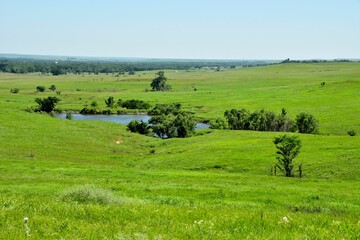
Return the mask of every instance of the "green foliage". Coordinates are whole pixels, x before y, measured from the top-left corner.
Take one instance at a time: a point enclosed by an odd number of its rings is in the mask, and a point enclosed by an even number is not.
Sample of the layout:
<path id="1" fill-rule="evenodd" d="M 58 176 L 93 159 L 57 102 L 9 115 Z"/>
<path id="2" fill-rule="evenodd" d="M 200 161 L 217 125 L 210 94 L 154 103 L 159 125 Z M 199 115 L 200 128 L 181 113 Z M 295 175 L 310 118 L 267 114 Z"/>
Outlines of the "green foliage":
<path id="1" fill-rule="evenodd" d="M 195 122 L 191 114 L 183 112 L 181 112 L 175 115 L 171 113 L 167 115 L 163 114 L 159 116 L 153 116 L 149 121 L 150 124 L 152 124 L 152 128 L 154 133 L 161 138 L 172 138 L 177 137 L 181 138 L 190 137 L 194 133 L 195 129 Z"/>
<path id="2" fill-rule="evenodd" d="M 98 107 L 98 105 L 97 101 L 92 101 L 90 105 L 92 107 Z"/>
<path id="3" fill-rule="evenodd" d="M 44 92 L 46 88 L 44 87 L 46 86 L 37 86 L 36 89 L 37 92 Z"/>
<path id="4" fill-rule="evenodd" d="M 50 74 L 51 72 L 53 76 L 54 74 L 54 76 L 66 74 L 66 70 L 61 67 L 62 66 L 55 65 L 53 66 L 51 66 Z"/>
<path id="5" fill-rule="evenodd" d="M 20 89 L 18 88 L 14 88 L 10 90 L 10 93 L 14 93 L 15 94 L 20 92 Z"/>
<path id="6" fill-rule="evenodd" d="M 109 98 L 105 100 L 105 102 L 106 106 L 110 108 L 114 107 L 115 102 L 113 97 L 111 95 Z"/>
<path id="7" fill-rule="evenodd" d="M 190 137 L 195 131 L 195 122 L 191 114 L 190 113 L 182 112 L 176 116 L 176 117 L 174 121 L 174 125 L 176 129 L 177 134 L 176 136 L 180 138 Z"/>
<path id="8" fill-rule="evenodd" d="M 128 100 L 124 101 L 123 103 L 121 99 L 120 99 L 122 103 L 121 102 L 121 107 L 123 107 L 129 109 L 148 109 L 152 106 L 147 102 L 145 102 L 141 100 L 134 100 L 136 99 Z M 118 104 L 119 106 L 119 102 L 118 100 Z"/>
<path id="9" fill-rule="evenodd" d="M 56 90 L 56 86 L 55 85 L 51 85 L 49 89 L 49 90 L 54 91 Z"/>
<path id="10" fill-rule="evenodd" d="M 52 112 L 55 108 L 56 104 L 61 101 L 59 98 L 55 97 L 49 97 L 45 98 L 36 98 L 35 101 L 39 105 L 38 108 L 39 111 L 43 111 L 48 113 Z"/>
<path id="11" fill-rule="evenodd" d="M 222 118 L 217 118 L 214 120 L 212 120 L 209 122 L 211 130 L 212 129 L 228 129 L 228 125 L 226 121 Z"/>
<path id="12" fill-rule="evenodd" d="M 181 110 L 181 104 L 177 103 L 172 103 L 174 104 L 156 104 L 154 108 L 149 111 L 148 114 L 153 115 L 158 115 L 165 114 L 163 115 L 174 114 L 178 114 Z"/>
<path id="13" fill-rule="evenodd" d="M 357 134 L 354 130 L 350 130 L 346 133 L 350 136 L 356 136 Z"/>
<path id="14" fill-rule="evenodd" d="M 265 131 L 270 131 L 293 132 L 297 129 L 294 123 L 290 118 L 286 116 L 286 111 L 287 110 L 283 109 L 281 114 L 277 115 L 273 112 L 262 110 L 251 113 L 245 109 L 238 110 L 234 109 L 229 110 L 225 111 L 224 115 L 227 120 L 230 129 L 235 130 L 242 130 Z"/>
<path id="15" fill-rule="evenodd" d="M 299 133 L 303 133 L 308 134 L 317 133 L 318 129 L 318 122 L 312 114 L 302 112 L 296 116 L 296 122 Z"/>
<path id="16" fill-rule="evenodd" d="M 293 160 L 300 152 L 301 145 L 301 141 L 297 136 L 293 136 L 283 135 L 281 136 L 275 137 L 273 141 L 277 149 L 277 157 L 276 157 L 278 161 L 276 165 L 276 167 L 283 171 L 286 177 L 292 177 L 294 176 L 293 171 L 294 163 L 293 165 Z"/>
<path id="17" fill-rule="evenodd" d="M 75 187 L 66 191 L 62 193 L 61 198 L 63 201 L 68 202 L 74 202 L 82 204 L 100 204 L 102 205 L 107 204 L 116 203 L 116 199 L 113 196 L 111 192 L 100 188 L 98 188 L 92 185 L 80 185 L 82 186 Z"/>
<path id="18" fill-rule="evenodd" d="M 166 85 L 167 78 L 165 76 L 164 71 L 160 71 L 156 73 L 157 77 L 154 79 L 152 81 L 150 85 L 151 86 L 153 91 L 166 91 L 171 89 L 171 86 L 167 84 Z"/>
<path id="19" fill-rule="evenodd" d="M 135 120 L 132 120 L 127 126 L 127 128 L 129 131 L 145 135 L 149 133 L 150 125 L 149 127 L 148 123 L 141 121 L 139 122 Z"/>
<path id="20" fill-rule="evenodd" d="M 73 115 L 71 113 L 67 113 L 66 116 L 67 121 L 68 120 L 72 120 L 73 119 Z"/>

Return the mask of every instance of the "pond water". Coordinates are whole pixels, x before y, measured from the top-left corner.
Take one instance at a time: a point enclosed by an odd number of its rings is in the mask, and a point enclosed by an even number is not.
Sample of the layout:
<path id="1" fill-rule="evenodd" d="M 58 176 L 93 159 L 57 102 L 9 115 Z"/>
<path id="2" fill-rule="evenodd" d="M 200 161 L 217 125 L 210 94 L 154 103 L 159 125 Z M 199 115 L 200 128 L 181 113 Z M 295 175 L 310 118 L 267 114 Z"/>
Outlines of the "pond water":
<path id="1" fill-rule="evenodd" d="M 87 115 L 81 114 L 72 114 L 73 118 L 73 120 L 93 120 L 100 121 L 113 122 L 121 124 L 128 124 L 133 120 L 147 122 L 150 120 L 151 116 L 145 115 L 91 115 L 85 114 Z M 197 123 L 196 125 L 196 129 L 208 129 L 210 125 L 203 123 Z M 56 117 L 62 119 L 66 119 L 66 114 L 57 114 Z"/>

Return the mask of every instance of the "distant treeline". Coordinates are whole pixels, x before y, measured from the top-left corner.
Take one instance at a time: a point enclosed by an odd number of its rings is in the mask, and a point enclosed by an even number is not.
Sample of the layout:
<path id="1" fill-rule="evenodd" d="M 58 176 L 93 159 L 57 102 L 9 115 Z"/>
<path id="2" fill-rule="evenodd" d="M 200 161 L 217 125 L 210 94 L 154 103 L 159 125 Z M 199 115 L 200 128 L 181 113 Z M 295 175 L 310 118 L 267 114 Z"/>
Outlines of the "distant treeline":
<path id="1" fill-rule="evenodd" d="M 270 63 L 269 61 L 246 61 L 241 60 L 227 61 L 215 61 L 188 60 L 190 61 L 182 60 L 158 60 L 150 61 L 152 60 L 134 61 L 113 61 L 85 61 L 63 60 L 56 61 L 52 60 L 19 59 L 14 59 L 0 58 L 0 72 L 15 73 L 20 74 L 38 72 L 45 74 L 50 73 L 54 75 L 60 75 L 70 73 L 74 74 L 91 73 L 118 73 L 122 74 L 126 72 L 130 72 L 152 70 L 170 69 L 179 70 L 187 70 L 193 68 L 202 68 L 206 67 L 211 68 L 219 68 L 221 67 L 234 68 L 238 66 L 245 66 Z"/>
<path id="2" fill-rule="evenodd" d="M 282 63 L 317 63 L 334 62 L 351 62 L 351 61 L 347 59 L 343 59 L 327 60 L 315 60 L 317 59 L 311 60 L 291 60 L 288 58 L 281 62 Z"/>

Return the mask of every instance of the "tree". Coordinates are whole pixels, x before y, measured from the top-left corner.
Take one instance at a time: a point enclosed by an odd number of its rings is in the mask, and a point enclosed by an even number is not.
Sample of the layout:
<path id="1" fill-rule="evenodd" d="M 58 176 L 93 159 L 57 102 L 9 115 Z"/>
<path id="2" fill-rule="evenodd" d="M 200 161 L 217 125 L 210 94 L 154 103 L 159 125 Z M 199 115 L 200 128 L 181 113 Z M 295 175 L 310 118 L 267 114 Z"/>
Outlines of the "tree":
<path id="1" fill-rule="evenodd" d="M 59 98 L 55 97 L 50 97 L 46 98 L 36 98 L 35 101 L 39 106 L 39 111 L 43 111 L 49 113 L 53 111 L 57 103 L 61 101 Z"/>
<path id="2" fill-rule="evenodd" d="M 164 71 L 160 71 L 156 73 L 157 77 L 156 78 L 152 80 L 151 86 L 153 91 L 166 91 L 171 89 L 171 86 L 166 84 L 167 78 L 165 76 Z"/>
<path id="3" fill-rule="evenodd" d="M 299 154 L 301 146 L 301 141 L 297 136 L 293 136 L 283 135 L 281 136 L 276 137 L 273 141 L 277 149 L 276 153 L 278 162 L 277 161 L 276 167 L 283 171 L 286 177 L 292 177 L 294 176 L 293 171 L 294 164 L 293 163 L 293 159 Z"/>
<path id="4" fill-rule="evenodd" d="M 229 110 L 225 111 L 224 115 L 228 122 L 229 128 L 229 129 L 234 130 L 249 130 L 250 128 L 251 123 L 250 120 L 250 114 L 248 110 L 244 109 L 239 110 L 235 109 L 231 109 L 229 112 Z"/>
<path id="5" fill-rule="evenodd" d="M 128 130 L 130 130 L 132 132 L 136 132 L 142 134 L 148 134 L 149 132 L 149 127 L 148 123 L 142 121 L 142 120 L 139 122 L 135 120 L 132 120 L 127 126 Z"/>
<path id="6" fill-rule="evenodd" d="M 299 131 L 299 133 L 304 133 L 308 134 L 315 133 L 318 131 L 318 122 L 312 114 L 302 112 L 296 116 L 296 124 Z"/>
<path id="7" fill-rule="evenodd" d="M 112 108 L 114 106 L 115 102 L 113 97 L 111 95 L 106 101 L 105 99 L 105 103 L 107 107 Z"/>
<path id="8" fill-rule="evenodd" d="M 176 129 L 177 133 L 177 137 L 182 138 L 189 137 L 194 133 L 195 129 L 195 125 L 196 125 L 191 114 L 183 112 L 179 114 L 178 114 L 175 119 L 174 121 L 174 125 Z"/>
<path id="9" fill-rule="evenodd" d="M 56 90 L 56 86 L 55 85 L 51 85 L 49 89 L 49 90 L 54 91 Z"/>

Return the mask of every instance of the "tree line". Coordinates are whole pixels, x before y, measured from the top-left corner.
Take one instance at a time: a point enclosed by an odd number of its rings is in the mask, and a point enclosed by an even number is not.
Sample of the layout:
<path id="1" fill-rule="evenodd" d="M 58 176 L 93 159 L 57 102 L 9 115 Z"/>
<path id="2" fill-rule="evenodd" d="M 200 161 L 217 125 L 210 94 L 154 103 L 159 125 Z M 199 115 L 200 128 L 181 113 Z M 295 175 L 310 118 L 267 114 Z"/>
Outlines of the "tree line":
<path id="1" fill-rule="evenodd" d="M 240 60 L 228 61 L 205 61 L 197 60 L 199 61 L 189 60 L 161 60 L 123 61 L 87 61 L 65 60 L 46 60 L 24 59 L 20 59 L 0 58 L 0 72 L 14 73 L 21 74 L 37 72 L 44 74 L 62 75 L 70 73 L 75 74 L 92 73 L 97 74 L 101 73 L 106 74 L 112 73 L 117 74 L 123 74 L 126 72 L 133 74 L 138 71 L 170 69 L 177 70 L 187 70 L 192 68 L 213 67 L 227 67 L 242 66 L 252 64 L 263 63 L 256 61 L 244 61 Z"/>
<path id="2" fill-rule="evenodd" d="M 287 116 L 287 111 L 283 108 L 281 113 L 279 114 L 269 111 L 263 109 L 259 111 L 251 112 L 245 109 L 233 109 L 225 111 L 224 116 L 227 120 L 228 128 L 232 130 L 244 130 L 263 131 L 286 132 L 294 132 L 298 130 L 300 134 L 301 133 L 306 133 L 308 134 L 317 133 L 318 129 L 318 122 L 312 114 L 303 112 L 298 114 L 294 120 Z M 212 128 L 218 128 L 215 126 L 220 126 L 215 124 Z"/>

